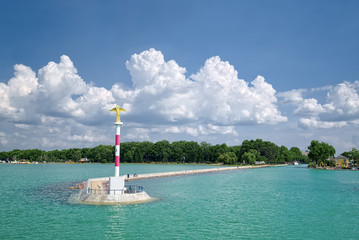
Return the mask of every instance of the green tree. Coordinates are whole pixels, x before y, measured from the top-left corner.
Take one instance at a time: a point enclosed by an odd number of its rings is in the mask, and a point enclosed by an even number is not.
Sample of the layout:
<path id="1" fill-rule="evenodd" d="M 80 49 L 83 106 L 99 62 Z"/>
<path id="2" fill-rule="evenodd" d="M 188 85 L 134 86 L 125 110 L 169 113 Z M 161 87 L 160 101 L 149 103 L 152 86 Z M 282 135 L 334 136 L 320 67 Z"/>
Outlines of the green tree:
<path id="1" fill-rule="evenodd" d="M 288 148 L 282 145 L 280 148 L 279 154 L 277 159 L 277 163 L 282 163 L 289 162 L 293 160 L 293 156 L 291 152 L 287 149 Z"/>
<path id="2" fill-rule="evenodd" d="M 54 162 L 65 161 L 66 159 L 66 150 L 64 150 L 60 151 L 56 149 L 56 150 L 49 151 L 48 153 L 49 161 Z"/>
<path id="3" fill-rule="evenodd" d="M 91 150 L 90 148 L 82 148 L 81 151 L 81 158 L 90 158 L 90 154 Z"/>
<path id="4" fill-rule="evenodd" d="M 150 162 L 150 150 L 152 147 L 153 143 L 148 141 L 144 141 L 146 142 L 141 142 L 140 146 L 143 154 L 142 153 L 143 157 L 143 161 L 146 162 Z"/>
<path id="5" fill-rule="evenodd" d="M 258 159 L 260 155 L 258 151 L 254 149 L 250 149 L 249 148 L 248 153 L 251 153 L 255 155 L 256 159 Z"/>
<path id="6" fill-rule="evenodd" d="M 121 161 L 131 163 L 135 162 L 134 161 L 134 151 L 131 149 L 126 150 L 128 151 L 124 151 L 123 158 L 122 156 Z"/>
<path id="7" fill-rule="evenodd" d="M 19 149 L 15 149 L 11 151 L 10 151 L 8 155 L 9 157 L 10 158 L 15 161 L 16 160 L 20 160 L 19 157 L 21 153 L 21 150 Z"/>
<path id="8" fill-rule="evenodd" d="M 256 160 L 256 155 L 253 153 L 249 152 L 245 152 L 242 156 L 242 161 L 247 164 L 254 165 Z"/>
<path id="9" fill-rule="evenodd" d="M 182 163 L 190 161 L 189 160 L 186 151 L 186 141 L 176 141 L 171 144 L 171 152 L 170 161 L 173 162 L 180 162 Z"/>
<path id="10" fill-rule="evenodd" d="M 265 162 L 271 164 L 269 163 L 275 162 L 279 153 L 279 147 L 275 144 L 271 142 L 267 141 L 264 141 L 260 149 L 260 155 L 264 157 L 265 157 Z"/>
<path id="11" fill-rule="evenodd" d="M 8 158 L 8 153 L 4 151 L 3 151 L 1 152 L 0 153 L 0 159 L 4 159 Z"/>
<path id="12" fill-rule="evenodd" d="M 300 161 L 298 162 L 305 163 L 309 163 L 309 158 L 307 156 L 303 155 L 302 151 L 297 147 L 292 147 L 290 150 L 293 156 L 293 160 Z"/>
<path id="13" fill-rule="evenodd" d="M 335 160 L 332 159 L 329 161 L 329 165 L 330 167 L 334 167 L 335 165 Z"/>
<path id="14" fill-rule="evenodd" d="M 237 158 L 237 162 L 239 158 L 240 160 L 241 154 L 240 156 L 241 146 L 230 146 L 232 147 L 228 147 L 228 151 L 231 152 L 235 153 L 235 154 Z"/>
<path id="15" fill-rule="evenodd" d="M 30 150 L 30 157 L 26 159 L 29 160 L 33 162 L 34 161 L 42 161 L 47 159 L 47 153 L 44 151 L 37 149 L 34 149 Z"/>
<path id="16" fill-rule="evenodd" d="M 168 162 L 171 154 L 171 148 L 170 144 L 167 140 L 163 140 L 163 141 L 156 142 L 156 143 L 152 145 L 150 150 L 149 151 L 149 156 L 151 161 L 156 162 Z"/>
<path id="17" fill-rule="evenodd" d="M 315 162 L 311 162 L 308 164 L 308 168 L 315 168 L 316 167 L 316 163 Z"/>
<path id="18" fill-rule="evenodd" d="M 132 149 L 133 149 L 133 162 L 137 163 L 141 162 L 144 162 L 144 148 L 143 146 L 144 144 L 140 142 L 135 142 Z"/>
<path id="19" fill-rule="evenodd" d="M 237 161 L 237 157 L 235 153 L 233 152 L 227 152 L 229 153 L 224 153 L 220 154 L 219 159 L 219 161 L 223 163 L 224 164 L 235 164 Z"/>
<path id="20" fill-rule="evenodd" d="M 211 157 L 211 144 L 205 142 L 202 142 L 201 141 L 200 146 L 202 150 L 202 161 L 206 163 L 212 163 L 215 162 L 211 160 L 213 160 Z"/>
<path id="21" fill-rule="evenodd" d="M 143 162 L 143 156 L 142 149 L 140 146 L 141 143 L 133 142 L 125 142 L 121 144 L 120 149 L 120 158 L 122 162 L 127 162 L 132 163 Z"/>
<path id="22" fill-rule="evenodd" d="M 275 144 L 271 142 L 267 141 L 263 141 L 262 139 L 258 139 L 254 140 L 244 140 L 241 147 L 240 153 L 241 159 L 243 155 L 243 154 L 247 152 L 249 152 L 249 150 L 254 150 L 257 152 L 256 157 L 257 160 L 264 161 L 267 163 L 276 162 L 276 160 L 278 156 L 279 151 L 279 147 Z"/>
<path id="23" fill-rule="evenodd" d="M 303 155 L 302 154 L 302 153 L 298 147 L 293 147 L 290 149 L 291 155 L 292 153 L 293 160 L 299 161 L 301 160 Z"/>
<path id="24" fill-rule="evenodd" d="M 352 152 L 351 150 L 352 154 L 352 158 L 354 162 L 354 164 L 355 164 L 357 165 L 359 161 L 359 150 L 355 148 L 352 148 Z"/>
<path id="25" fill-rule="evenodd" d="M 200 146 L 197 142 L 191 141 L 185 143 L 185 148 L 186 160 L 187 162 L 198 163 L 203 161 L 203 154 L 202 150 Z"/>
<path id="26" fill-rule="evenodd" d="M 261 142 L 260 140 L 256 141 L 252 140 L 244 140 L 242 143 L 240 151 L 241 158 L 242 157 L 244 153 L 249 152 L 249 150 L 254 149 L 252 150 L 256 150 L 259 154 L 259 148 L 258 143 L 262 143 Z"/>
<path id="27" fill-rule="evenodd" d="M 109 162 L 113 162 L 114 160 L 114 146 L 108 145 L 99 145 L 99 146 L 92 148 L 90 154 L 90 158 L 92 162 L 104 163 Z"/>
<path id="28" fill-rule="evenodd" d="M 354 147 L 351 151 L 342 153 L 341 155 L 342 155 L 349 158 L 349 159 L 353 160 L 353 164 L 356 166 L 358 165 L 359 159 L 359 150 Z"/>
<path id="29" fill-rule="evenodd" d="M 216 144 L 218 145 L 211 146 L 211 158 L 213 163 L 217 162 L 221 162 L 219 160 L 219 156 L 224 153 L 228 152 L 228 148 L 226 144 Z"/>
<path id="30" fill-rule="evenodd" d="M 319 143 L 318 141 L 312 139 L 311 144 L 308 148 L 310 152 L 309 151 L 308 157 L 318 165 L 321 161 L 322 162 L 326 161 L 329 157 L 333 157 L 335 153 L 335 148 L 327 143 L 323 142 Z"/>
<path id="31" fill-rule="evenodd" d="M 66 154 L 66 158 L 69 160 L 71 160 L 77 162 L 81 159 L 81 149 L 76 148 L 72 148 L 68 150 Z"/>

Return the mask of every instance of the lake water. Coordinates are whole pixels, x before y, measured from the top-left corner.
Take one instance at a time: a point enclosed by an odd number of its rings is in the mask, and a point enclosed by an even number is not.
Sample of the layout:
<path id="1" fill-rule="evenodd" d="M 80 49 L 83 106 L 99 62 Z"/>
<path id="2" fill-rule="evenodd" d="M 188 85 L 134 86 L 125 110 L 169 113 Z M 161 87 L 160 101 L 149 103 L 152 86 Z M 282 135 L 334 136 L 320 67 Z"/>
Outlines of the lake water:
<path id="1" fill-rule="evenodd" d="M 159 199 L 152 202 L 134 205 L 101 206 L 77 204 L 76 197 L 78 190 L 67 189 L 75 183 L 90 178 L 114 175 L 114 166 L 105 164 L 54 164 L 20 165 L 0 164 L 0 239 L 359 239 L 359 171 L 335 171 L 313 170 L 300 166 L 291 166 L 229 171 L 214 173 L 152 179 L 130 182 L 143 186 L 149 195 Z M 210 166 L 186 165 L 141 165 L 123 164 L 121 168 L 121 174 L 134 173 L 148 173 L 205 168 Z"/>

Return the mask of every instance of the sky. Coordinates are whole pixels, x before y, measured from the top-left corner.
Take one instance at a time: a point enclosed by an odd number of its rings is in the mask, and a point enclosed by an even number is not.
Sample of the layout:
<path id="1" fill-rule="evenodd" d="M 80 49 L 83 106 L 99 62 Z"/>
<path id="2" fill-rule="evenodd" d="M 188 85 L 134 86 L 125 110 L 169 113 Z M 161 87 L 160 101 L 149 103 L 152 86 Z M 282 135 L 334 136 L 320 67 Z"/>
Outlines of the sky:
<path id="1" fill-rule="evenodd" d="M 2 0 L 0 4 L 0 151 L 37 148 L 45 150 L 92 147 L 102 144 L 114 144 L 115 128 L 113 124 L 116 115 L 108 110 L 118 104 L 127 110 L 121 113 L 121 141 L 203 141 L 213 144 L 241 145 L 244 140 L 261 139 L 291 148 L 295 146 L 305 151 L 312 140 L 323 141 L 335 147 L 337 155 L 354 147 L 359 148 L 359 8 L 359 2 L 354 0 L 333 0 L 321 1 L 299 0 L 195 0 L 170 0 L 92 1 Z"/>

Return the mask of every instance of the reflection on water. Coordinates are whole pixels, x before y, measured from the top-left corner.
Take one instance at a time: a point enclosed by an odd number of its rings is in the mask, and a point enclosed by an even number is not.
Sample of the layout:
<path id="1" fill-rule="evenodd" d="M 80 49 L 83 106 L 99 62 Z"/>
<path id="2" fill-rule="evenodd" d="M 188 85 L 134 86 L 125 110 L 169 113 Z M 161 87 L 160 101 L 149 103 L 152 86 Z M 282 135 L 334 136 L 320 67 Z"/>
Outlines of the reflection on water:
<path id="1" fill-rule="evenodd" d="M 108 239 L 124 239 L 125 236 L 123 236 L 124 231 L 126 227 L 126 218 L 130 217 L 126 214 L 126 208 L 125 210 L 124 206 L 119 205 L 117 206 L 109 206 L 107 210 L 109 210 L 107 212 L 106 223 L 104 224 L 105 228 L 105 237 Z"/>

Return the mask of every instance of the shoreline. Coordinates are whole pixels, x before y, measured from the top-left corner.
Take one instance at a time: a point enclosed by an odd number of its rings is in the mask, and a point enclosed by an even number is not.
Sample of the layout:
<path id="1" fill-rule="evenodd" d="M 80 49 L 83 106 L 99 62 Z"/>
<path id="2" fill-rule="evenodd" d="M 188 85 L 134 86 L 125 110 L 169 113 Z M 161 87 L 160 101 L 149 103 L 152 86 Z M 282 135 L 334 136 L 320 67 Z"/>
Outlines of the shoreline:
<path id="1" fill-rule="evenodd" d="M 272 164 L 256 165 L 237 165 L 233 164 L 229 165 L 226 165 L 222 163 L 186 163 L 166 162 L 142 162 L 134 163 L 124 162 L 119 163 L 122 165 L 132 164 L 139 165 L 193 165 L 202 166 L 200 165 L 207 166 L 221 166 L 224 168 L 236 167 L 243 168 L 261 167 L 266 166 L 264 167 L 277 166 L 283 166 L 288 164 L 276 164 L 270 165 Z M 40 164 L 38 165 L 45 164 L 77 164 L 81 165 L 92 164 L 105 164 L 103 165 L 111 164 L 115 164 L 113 163 L 107 163 L 89 162 L 85 163 L 77 162 L 7 162 L 9 163 L 2 162 L 0 165 L 2 164 L 23 165 L 35 165 Z"/>
<path id="2" fill-rule="evenodd" d="M 323 170 L 338 171 L 359 171 L 359 169 L 357 168 L 354 169 L 350 168 L 343 168 L 327 167 L 318 167 L 314 168 L 308 168 L 311 169 Z"/>

